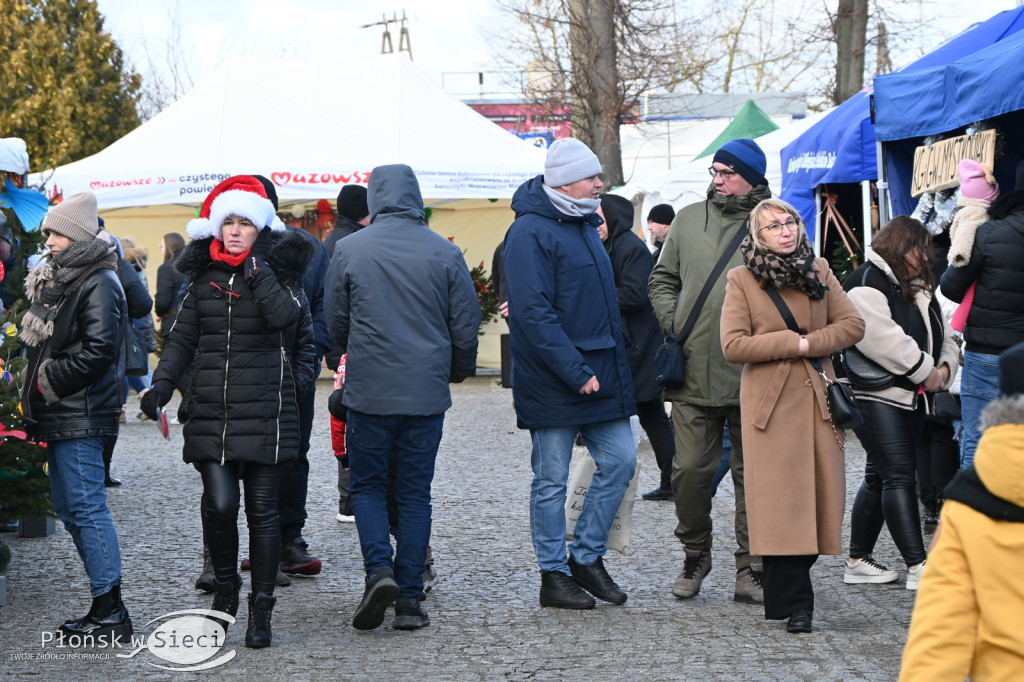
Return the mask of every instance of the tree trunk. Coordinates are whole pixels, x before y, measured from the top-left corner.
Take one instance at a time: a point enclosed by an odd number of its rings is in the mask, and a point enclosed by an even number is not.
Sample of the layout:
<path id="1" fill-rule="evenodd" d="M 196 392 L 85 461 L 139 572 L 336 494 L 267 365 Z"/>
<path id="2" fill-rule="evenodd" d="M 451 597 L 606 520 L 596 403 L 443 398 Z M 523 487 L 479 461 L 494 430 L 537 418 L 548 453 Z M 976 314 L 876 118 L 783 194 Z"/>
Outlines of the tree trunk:
<path id="1" fill-rule="evenodd" d="M 609 186 L 622 185 L 623 179 L 619 131 L 623 107 L 622 98 L 618 90 L 617 53 L 615 29 L 616 0 L 570 0 L 570 45 L 573 66 L 571 111 L 574 135 L 590 147 L 601 161 L 604 183 Z"/>
<path id="2" fill-rule="evenodd" d="M 835 36 L 837 47 L 836 74 L 836 85 L 833 101 L 838 105 L 862 89 L 864 78 L 865 52 L 868 12 L 868 0 L 839 0 L 835 22 Z"/>

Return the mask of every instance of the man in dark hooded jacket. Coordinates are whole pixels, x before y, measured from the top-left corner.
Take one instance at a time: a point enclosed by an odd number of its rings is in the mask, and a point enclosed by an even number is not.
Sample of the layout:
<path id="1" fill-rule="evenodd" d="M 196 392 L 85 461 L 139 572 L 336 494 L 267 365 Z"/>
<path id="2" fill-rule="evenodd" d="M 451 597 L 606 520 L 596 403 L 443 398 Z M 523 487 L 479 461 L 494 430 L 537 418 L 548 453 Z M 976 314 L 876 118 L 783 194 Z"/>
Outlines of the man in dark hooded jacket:
<path id="1" fill-rule="evenodd" d="M 431 526 L 430 491 L 445 412 L 451 405 L 449 382 L 461 382 L 474 370 L 481 313 L 469 271 L 460 249 L 427 227 L 419 186 L 410 166 L 387 165 L 374 168 L 369 179 L 368 202 L 372 224 L 344 239 L 344 247 L 336 251 L 329 270 L 325 296 L 332 338 L 337 348 L 348 354 L 343 404 L 347 411 L 347 444 L 350 463 L 352 501 L 366 573 L 365 593 L 354 615 L 353 627 L 365 630 L 379 627 L 390 604 L 395 603 L 394 629 L 413 630 L 429 624 L 429 616 L 419 608 L 423 573 Z M 396 497 L 399 512 L 397 546 L 392 557 L 386 497 L 389 459 L 397 464 Z"/>
<path id="2" fill-rule="evenodd" d="M 661 388 L 655 380 L 654 356 L 662 340 L 662 335 L 648 297 L 647 284 L 655 261 L 643 240 L 632 231 L 634 209 L 630 201 L 614 194 L 601 194 L 601 211 L 605 222 L 598 230 L 612 264 L 626 350 L 633 383 L 638 418 L 650 441 L 661 474 L 659 487 L 643 494 L 645 500 L 672 500 L 671 475 L 675 449 L 672 425 L 665 411 Z"/>
<path id="3" fill-rule="evenodd" d="M 519 427 L 531 430 L 533 478 L 530 503 L 531 533 L 541 575 L 540 605 L 559 608 L 588 609 L 596 605 L 590 594 L 619 605 L 629 598 L 609 576 L 603 565 L 607 537 L 636 466 L 636 450 L 628 417 L 635 413 L 633 387 L 624 345 L 612 266 L 597 234 L 601 165 L 595 154 L 580 141 L 568 138 L 555 141 L 548 150 L 544 174 L 528 181 L 516 191 L 511 205 L 517 217 L 506 237 L 503 255 L 508 297 L 513 396 Z M 580 434 L 597 464 L 566 557 L 566 489 L 574 440 Z"/>
<path id="4" fill-rule="evenodd" d="M 361 230 L 370 223 L 370 216 L 367 201 L 367 188 L 361 185 L 344 185 L 338 195 L 336 204 L 337 208 L 337 214 L 334 227 L 325 239 L 324 244 L 328 258 L 332 258 L 336 244 L 342 239 Z"/>

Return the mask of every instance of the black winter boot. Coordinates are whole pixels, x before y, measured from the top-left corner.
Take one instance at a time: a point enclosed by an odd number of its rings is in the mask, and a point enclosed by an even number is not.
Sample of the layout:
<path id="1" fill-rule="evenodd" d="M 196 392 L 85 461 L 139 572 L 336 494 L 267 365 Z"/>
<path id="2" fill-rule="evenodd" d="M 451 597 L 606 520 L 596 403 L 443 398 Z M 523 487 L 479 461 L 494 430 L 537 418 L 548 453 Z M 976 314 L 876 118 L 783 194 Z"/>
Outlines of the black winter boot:
<path id="1" fill-rule="evenodd" d="M 203 549 L 203 567 L 201 575 L 195 580 L 195 588 L 208 593 L 215 592 L 214 584 L 215 578 L 214 570 L 208 544 L 204 540 Z"/>
<path id="2" fill-rule="evenodd" d="M 133 630 L 130 616 L 121 599 L 120 585 L 116 585 L 105 594 L 93 598 L 90 610 L 85 616 L 65 622 L 59 629 L 65 636 L 92 637 L 91 645 L 103 645 L 110 646 L 115 640 L 129 644 Z"/>
<path id="3" fill-rule="evenodd" d="M 248 600 L 249 604 L 248 627 L 245 638 L 245 645 L 250 648 L 263 648 L 271 645 L 271 618 L 273 608 L 277 599 L 270 594 L 259 592 L 261 593 L 250 593 Z"/>
<path id="4" fill-rule="evenodd" d="M 214 597 L 211 610 L 229 614 L 233 617 L 236 616 L 239 604 L 239 597 L 242 580 L 237 573 L 232 579 L 222 582 L 216 579 L 213 580 L 214 592 Z M 210 619 L 218 623 L 226 632 L 229 624 L 227 621 L 211 616 Z"/>

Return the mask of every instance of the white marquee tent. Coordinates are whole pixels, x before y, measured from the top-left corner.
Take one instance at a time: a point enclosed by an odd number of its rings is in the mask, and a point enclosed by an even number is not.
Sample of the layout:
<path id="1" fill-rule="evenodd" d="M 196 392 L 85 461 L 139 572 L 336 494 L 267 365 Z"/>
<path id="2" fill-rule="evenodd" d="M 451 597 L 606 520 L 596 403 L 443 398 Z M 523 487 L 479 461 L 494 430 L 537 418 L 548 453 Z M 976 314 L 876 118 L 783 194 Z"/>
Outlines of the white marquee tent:
<path id="1" fill-rule="evenodd" d="M 310 200 L 335 196 L 343 184 L 366 183 L 373 166 L 403 162 L 415 169 L 424 198 L 509 198 L 523 181 L 543 171 L 545 152 L 508 133 L 434 86 L 404 54 L 375 56 L 355 61 L 226 60 L 200 85 L 157 116 L 97 154 L 33 176 L 31 183 L 71 195 L 89 189 L 96 194 L 100 209 L 182 203 L 199 204 L 219 180 L 232 174 L 258 173 L 274 180 L 281 201 Z"/>

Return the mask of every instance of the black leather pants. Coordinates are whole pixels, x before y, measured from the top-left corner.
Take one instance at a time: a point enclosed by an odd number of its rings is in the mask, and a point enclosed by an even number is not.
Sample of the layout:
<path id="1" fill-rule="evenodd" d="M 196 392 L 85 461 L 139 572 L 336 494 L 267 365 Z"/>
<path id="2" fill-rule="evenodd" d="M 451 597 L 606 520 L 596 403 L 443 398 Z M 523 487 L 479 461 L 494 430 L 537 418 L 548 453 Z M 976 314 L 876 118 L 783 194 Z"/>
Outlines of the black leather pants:
<path id="1" fill-rule="evenodd" d="M 908 568 L 920 564 L 926 557 L 922 536 L 916 490 L 917 443 L 919 439 L 923 421 L 920 411 L 905 410 L 870 400 L 860 400 L 860 406 L 865 423 L 854 430 L 867 453 L 865 477 L 855 498 L 851 515 L 850 557 L 862 558 L 872 553 L 884 521 Z"/>
<path id="2" fill-rule="evenodd" d="M 195 465 L 202 477 L 204 488 L 202 511 L 204 533 L 208 544 L 216 578 L 220 581 L 230 581 L 237 572 L 239 543 L 237 521 L 240 499 L 238 482 L 245 481 L 245 507 L 250 543 L 251 579 L 253 592 L 273 593 L 280 555 L 281 539 L 277 502 L 282 465 L 229 462 L 222 466 L 216 462 L 202 462 Z"/>

